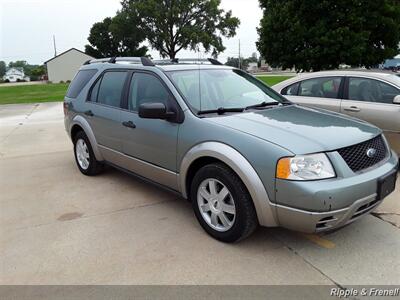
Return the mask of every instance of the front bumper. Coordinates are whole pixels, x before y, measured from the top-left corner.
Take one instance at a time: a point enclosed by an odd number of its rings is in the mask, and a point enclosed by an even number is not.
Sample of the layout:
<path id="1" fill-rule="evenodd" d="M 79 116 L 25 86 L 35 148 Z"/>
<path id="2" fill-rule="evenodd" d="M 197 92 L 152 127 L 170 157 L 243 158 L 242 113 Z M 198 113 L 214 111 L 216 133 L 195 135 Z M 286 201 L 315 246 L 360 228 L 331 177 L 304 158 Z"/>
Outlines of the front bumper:
<path id="1" fill-rule="evenodd" d="M 276 190 L 276 197 L 275 212 L 280 226 L 298 231 L 309 233 L 331 230 L 344 226 L 356 220 L 362 216 L 370 212 L 380 204 L 384 199 L 378 199 L 377 191 L 379 179 L 398 170 L 398 157 L 393 151 L 391 157 L 382 165 L 363 174 L 359 174 L 346 178 L 337 178 L 328 180 L 305 182 L 277 181 Z M 286 205 L 290 203 L 294 205 Z"/>

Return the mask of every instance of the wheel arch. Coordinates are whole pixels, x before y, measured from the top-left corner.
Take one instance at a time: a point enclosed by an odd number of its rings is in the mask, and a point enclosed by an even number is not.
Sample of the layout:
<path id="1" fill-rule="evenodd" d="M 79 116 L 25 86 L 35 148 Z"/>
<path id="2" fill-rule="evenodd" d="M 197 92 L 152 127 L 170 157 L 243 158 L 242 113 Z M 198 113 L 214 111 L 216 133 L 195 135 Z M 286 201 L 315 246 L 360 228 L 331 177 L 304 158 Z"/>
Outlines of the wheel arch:
<path id="1" fill-rule="evenodd" d="M 277 226 L 274 209 L 270 202 L 267 192 L 260 178 L 254 169 L 244 156 L 235 149 L 225 144 L 217 142 L 206 142 L 197 145 L 190 149 L 185 155 L 181 163 L 179 175 L 179 186 L 182 193 L 183 197 L 188 198 L 188 188 L 196 170 L 209 163 L 218 162 L 224 163 L 236 173 L 242 181 L 251 195 L 260 225 L 265 226 Z"/>
<path id="2" fill-rule="evenodd" d="M 84 131 L 88 138 L 92 147 L 94 153 L 97 161 L 102 161 L 104 160 L 102 155 L 100 151 L 92 129 L 86 119 L 79 115 L 75 116 L 70 127 L 70 134 L 72 141 L 77 132 L 81 130 Z"/>

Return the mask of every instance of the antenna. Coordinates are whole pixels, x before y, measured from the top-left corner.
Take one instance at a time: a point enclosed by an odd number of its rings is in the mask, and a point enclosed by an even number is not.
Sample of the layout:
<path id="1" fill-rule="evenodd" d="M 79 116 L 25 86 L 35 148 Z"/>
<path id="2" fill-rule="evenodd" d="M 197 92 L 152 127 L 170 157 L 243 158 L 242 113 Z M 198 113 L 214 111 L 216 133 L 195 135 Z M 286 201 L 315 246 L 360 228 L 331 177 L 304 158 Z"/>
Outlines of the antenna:
<path id="1" fill-rule="evenodd" d="M 54 51 L 54 56 L 57 56 L 56 42 L 55 35 L 53 35 L 53 39 Z"/>
<path id="2" fill-rule="evenodd" d="M 239 41 L 239 59 L 238 66 L 240 70 L 241 68 L 241 51 L 240 38 Z"/>

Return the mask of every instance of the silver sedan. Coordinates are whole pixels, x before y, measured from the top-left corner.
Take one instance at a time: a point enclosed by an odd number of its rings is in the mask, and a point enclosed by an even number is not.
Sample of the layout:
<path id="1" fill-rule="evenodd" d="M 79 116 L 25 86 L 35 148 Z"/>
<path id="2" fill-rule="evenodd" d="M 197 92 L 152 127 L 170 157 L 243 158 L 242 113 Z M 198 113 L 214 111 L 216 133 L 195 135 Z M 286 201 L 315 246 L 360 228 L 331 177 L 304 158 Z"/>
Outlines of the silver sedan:
<path id="1" fill-rule="evenodd" d="M 383 129 L 393 149 L 400 153 L 400 77 L 394 73 L 377 71 L 354 71 L 345 70 L 341 71 L 328 71 L 303 74 L 275 85 L 273 89 L 280 93 L 293 102 L 306 106 L 317 107 L 349 115 L 369 122 Z"/>

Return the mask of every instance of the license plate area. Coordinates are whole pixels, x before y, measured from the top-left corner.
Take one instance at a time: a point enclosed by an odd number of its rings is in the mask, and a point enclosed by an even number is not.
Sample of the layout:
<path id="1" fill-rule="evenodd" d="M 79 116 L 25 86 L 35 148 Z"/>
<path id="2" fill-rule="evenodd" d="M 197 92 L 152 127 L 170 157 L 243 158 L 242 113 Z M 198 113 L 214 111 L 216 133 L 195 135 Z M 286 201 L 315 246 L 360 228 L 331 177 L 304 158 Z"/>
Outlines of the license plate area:
<path id="1" fill-rule="evenodd" d="M 378 200 L 382 200 L 391 193 L 395 190 L 397 177 L 397 169 L 385 176 L 379 179 L 378 184 L 378 190 L 377 192 L 378 196 Z"/>

